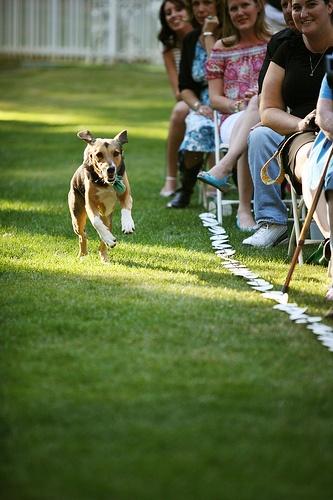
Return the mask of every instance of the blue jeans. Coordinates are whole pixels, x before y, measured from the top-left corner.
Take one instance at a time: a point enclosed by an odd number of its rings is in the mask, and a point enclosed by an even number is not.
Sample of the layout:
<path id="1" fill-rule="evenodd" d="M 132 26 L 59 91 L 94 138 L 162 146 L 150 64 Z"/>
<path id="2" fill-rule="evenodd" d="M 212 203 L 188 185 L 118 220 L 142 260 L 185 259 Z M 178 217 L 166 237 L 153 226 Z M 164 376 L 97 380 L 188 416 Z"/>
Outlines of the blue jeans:
<path id="1" fill-rule="evenodd" d="M 287 210 L 281 196 L 281 184 L 266 185 L 262 181 L 260 175 L 261 168 L 264 164 L 273 154 L 284 137 L 267 127 L 256 127 L 250 134 L 248 138 L 248 155 L 249 165 L 254 187 L 254 215 L 257 223 L 265 222 L 283 225 L 287 225 Z M 279 169 L 277 162 L 274 160 L 270 162 L 269 171 L 272 178 L 277 176 Z"/>

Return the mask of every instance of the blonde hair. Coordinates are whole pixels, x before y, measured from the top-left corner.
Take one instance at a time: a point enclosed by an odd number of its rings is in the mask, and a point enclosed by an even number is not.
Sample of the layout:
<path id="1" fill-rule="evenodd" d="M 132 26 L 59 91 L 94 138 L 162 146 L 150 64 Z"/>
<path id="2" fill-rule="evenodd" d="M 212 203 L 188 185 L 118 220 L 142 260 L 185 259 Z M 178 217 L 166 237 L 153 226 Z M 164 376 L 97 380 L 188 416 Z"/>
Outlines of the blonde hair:
<path id="1" fill-rule="evenodd" d="M 223 45 L 228 46 L 234 45 L 240 41 L 240 35 L 239 31 L 235 28 L 231 21 L 229 13 L 229 7 L 228 0 L 225 0 L 223 7 L 222 35 Z M 254 26 L 254 30 L 256 35 L 258 39 L 264 40 L 271 37 L 272 34 L 267 23 L 265 16 L 264 0 L 251 0 L 256 4 L 259 9 L 258 15 Z"/>

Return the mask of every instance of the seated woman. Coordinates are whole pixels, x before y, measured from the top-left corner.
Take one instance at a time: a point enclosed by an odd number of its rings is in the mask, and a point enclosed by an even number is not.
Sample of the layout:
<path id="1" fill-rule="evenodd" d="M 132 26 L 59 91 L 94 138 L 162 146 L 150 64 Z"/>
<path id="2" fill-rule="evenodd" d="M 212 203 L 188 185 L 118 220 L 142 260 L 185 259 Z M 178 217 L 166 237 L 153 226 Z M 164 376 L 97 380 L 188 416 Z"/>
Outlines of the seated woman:
<path id="1" fill-rule="evenodd" d="M 167 142 L 167 169 L 165 183 L 160 193 L 164 197 L 168 197 L 176 191 L 177 175 L 178 150 L 183 138 L 185 130 L 185 119 L 189 109 L 186 103 L 181 100 L 180 94 L 178 88 L 178 80 L 179 66 L 182 43 L 183 39 L 188 32 L 192 31 L 193 27 L 188 20 L 188 16 L 185 8 L 185 4 L 183 0 L 164 0 L 160 6 L 159 17 L 161 25 L 161 29 L 158 35 L 158 39 L 163 45 L 163 58 L 170 84 L 172 90 L 177 102 L 174 107 L 170 119 L 169 130 Z"/>
<path id="2" fill-rule="evenodd" d="M 213 112 L 209 102 L 208 89 L 205 71 L 205 65 L 207 57 L 219 35 L 219 28 L 222 18 L 222 0 L 188 0 L 186 4 L 190 20 L 196 28 L 184 38 L 180 65 L 179 82 L 179 87 L 182 99 L 190 107 L 190 112 L 186 118 L 186 130 L 183 142 L 180 147 L 179 165 L 181 176 L 181 185 L 173 199 L 167 204 L 167 208 L 183 208 L 188 207 L 198 173 L 202 166 L 205 154 L 214 153 L 214 133 Z"/>
<path id="3" fill-rule="evenodd" d="M 305 0 L 293 0 L 292 5 L 293 20 L 300 33 L 283 43 L 275 53 L 265 76 L 260 103 L 261 120 L 264 126 L 255 128 L 250 134 L 248 141 L 249 147 L 249 163 L 254 186 L 254 204 L 255 218 L 260 228 L 251 236 L 243 240 L 243 244 L 259 248 L 268 248 L 288 240 L 287 211 L 281 196 L 281 187 L 275 184 L 267 185 L 262 182 L 260 173 L 263 165 L 273 154 L 285 136 L 300 132 L 289 143 L 289 151 L 286 151 L 286 165 L 293 167 L 296 152 L 303 146 L 314 141 L 314 133 L 309 126 L 314 113 L 324 72 L 324 55 L 332 52 L 333 42 L 333 26 L 332 19 L 333 5 L 330 0 L 316 0 L 312 2 Z M 270 166 L 271 177 L 277 177 L 279 167 L 276 161 L 271 161 Z"/>
<path id="4" fill-rule="evenodd" d="M 293 173 L 294 182 L 301 184 L 305 204 L 309 209 L 312 204 L 322 172 L 323 165 L 326 164 L 333 140 L 333 80 L 329 86 L 327 76 L 325 76 L 322 83 L 317 104 L 316 121 L 327 140 L 320 145 L 319 140 L 325 137 L 318 136 L 314 144 L 308 144 L 301 147 L 296 154 L 295 163 L 295 169 Z M 333 161 L 331 159 L 325 179 L 324 191 L 321 195 L 317 204 L 314 214 L 314 218 L 321 232 L 325 238 L 330 238 L 331 255 L 333 255 Z M 333 282 L 327 293 L 326 298 L 333 301 Z M 320 148 L 320 154 L 323 154 L 323 162 L 319 165 L 316 161 L 318 158 L 316 149 Z M 332 259 L 329 268 L 329 275 L 333 279 Z"/>
<path id="5" fill-rule="evenodd" d="M 263 0 L 229 0 L 225 3 L 223 23 L 223 34 L 227 36 L 217 42 L 212 51 L 206 65 L 210 99 L 213 107 L 221 113 L 221 126 L 220 133 L 222 142 L 228 144 L 233 134 L 238 135 L 240 131 L 248 133 L 250 128 L 259 121 L 257 97 L 257 84 L 260 70 L 265 58 L 267 45 L 270 35 L 265 19 Z M 255 224 L 251 211 L 251 203 L 253 187 L 247 161 L 246 147 L 237 162 L 238 174 L 239 205 L 237 219 L 237 226 L 244 230 L 251 230 Z M 228 184 L 228 178 L 234 165 L 223 159 L 219 165 L 214 166 L 209 172 L 202 172 L 198 173 L 198 179 L 219 189 L 224 189 Z M 246 143 L 246 138 L 242 137 L 241 141 Z M 244 118 L 247 124 L 244 128 Z"/>

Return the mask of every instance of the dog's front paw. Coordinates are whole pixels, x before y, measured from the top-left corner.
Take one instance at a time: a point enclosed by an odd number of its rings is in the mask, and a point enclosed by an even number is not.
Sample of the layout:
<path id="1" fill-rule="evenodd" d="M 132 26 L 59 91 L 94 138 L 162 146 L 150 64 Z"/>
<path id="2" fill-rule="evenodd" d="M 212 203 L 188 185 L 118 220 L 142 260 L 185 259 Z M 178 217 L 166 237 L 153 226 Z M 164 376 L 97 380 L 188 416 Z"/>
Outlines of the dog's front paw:
<path id="1" fill-rule="evenodd" d="M 110 233 L 110 235 L 106 235 L 108 236 L 102 238 L 104 242 L 108 247 L 112 248 L 116 246 L 117 242 L 116 238 Z"/>
<path id="2" fill-rule="evenodd" d="M 128 209 L 122 209 L 121 212 L 121 220 L 122 232 L 126 234 L 128 234 L 133 233 L 135 229 L 135 225 L 131 215 L 131 211 Z"/>
<path id="3" fill-rule="evenodd" d="M 99 235 L 101 239 L 108 247 L 113 248 L 116 244 L 116 239 L 110 231 L 103 223 L 99 217 L 95 217 L 94 222 L 94 226 Z"/>

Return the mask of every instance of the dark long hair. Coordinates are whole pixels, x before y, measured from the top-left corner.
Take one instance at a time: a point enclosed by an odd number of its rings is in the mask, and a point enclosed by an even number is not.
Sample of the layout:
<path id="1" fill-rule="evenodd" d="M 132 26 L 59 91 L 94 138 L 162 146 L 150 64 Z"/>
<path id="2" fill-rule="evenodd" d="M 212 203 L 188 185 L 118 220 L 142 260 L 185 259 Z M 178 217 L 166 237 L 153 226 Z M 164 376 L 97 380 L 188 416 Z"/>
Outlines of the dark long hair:
<path id="1" fill-rule="evenodd" d="M 173 49 L 180 46 L 179 41 L 174 31 L 170 29 L 166 21 L 165 13 L 164 9 L 165 5 L 168 1 L 175 5 L 177 8 L 185 9 L 185 2 L 182 0 L 163 0 L 159 10 L 159 18 L 161 26 L 161 29 L 157 37 L 159 41 L 163 44 L 165 50 Z"/>
<path id="2" fill-rule="evenodd" d="M 194 28 L 199 28 L 201 27 L 199 23 L 196 20 L 193 13 L 192 0 L 185 0 L 185 4 L 187 11 L 189 15 L 189 19 Z M 219 19 L 220 25 L 221 27 L 223 18 L 223 12 L 224 0 L 215 0 L 216 9 L 217 13 L 217 18 Z"/>

